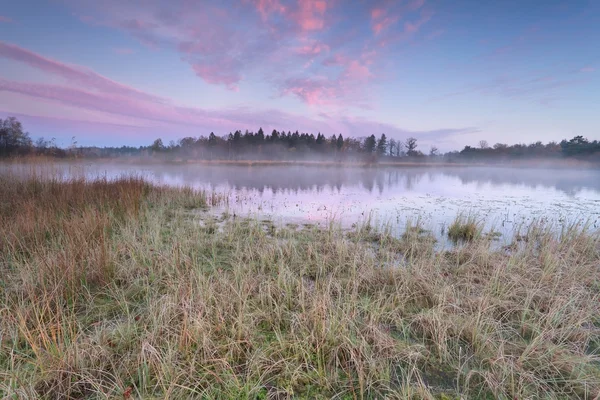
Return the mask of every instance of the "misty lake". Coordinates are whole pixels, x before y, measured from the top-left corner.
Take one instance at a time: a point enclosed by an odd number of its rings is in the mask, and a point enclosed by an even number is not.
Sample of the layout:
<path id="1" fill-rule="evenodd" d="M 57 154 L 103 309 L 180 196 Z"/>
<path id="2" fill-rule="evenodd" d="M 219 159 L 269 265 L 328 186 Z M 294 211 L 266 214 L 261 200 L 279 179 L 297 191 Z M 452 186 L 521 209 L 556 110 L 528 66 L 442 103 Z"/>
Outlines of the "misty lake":
<path id="1" fill-rule="evenodd" d="M 552 223 L 588 221 L 594 229 L 600 228 L 600 170 L 552 169 L 525 169 L 501 167 L 415 167 L 369 168 L 298 166 L 224 166 L 195 164 L 183 165 L 166 164 L 156 165 L 87 163 L 53 164 L 53 171 L 65 177 L 84 174 L 89 177 L 105 176 L 109 178 L 134 174 L 160 184 L 189 186 L 199 189 L 213 190 L 228 195 L 228 205 L 218 207 L 210 212 L 221 214 L 226 211 L 241 216 L 252 216 L 282 224 L 317 224 L 323 226 L 334 220 L 347 227 L 370 218 L 373 223 L 386 224 L 395 232 L 403 232 L 407 222 L 419 219 L 423 226 L 439 236 L 459 213 L 475 216 L 485 221 L 487 231 L 492 229 L 508 239 L 515 230 L 535 219 L 543 219 Z M 0 169 L 31 170 L 27 165 L 2 165 Z"/>

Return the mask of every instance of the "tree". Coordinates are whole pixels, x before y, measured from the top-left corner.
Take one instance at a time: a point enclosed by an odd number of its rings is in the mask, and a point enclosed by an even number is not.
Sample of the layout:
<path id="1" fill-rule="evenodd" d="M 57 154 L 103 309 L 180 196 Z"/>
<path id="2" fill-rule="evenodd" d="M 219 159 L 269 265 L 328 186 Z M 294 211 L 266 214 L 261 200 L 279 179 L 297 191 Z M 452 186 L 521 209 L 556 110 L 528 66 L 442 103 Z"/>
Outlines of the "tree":
<path id="1" fill-rule="evenodd" d="M 439 151 L 437 147 L 436 146 L 432 146 L 430 150 L 430 156 L 434 157 L 439 155 Z"/>
<path id="2" fill-rule="evenodd" d="M 212 132 L 211 132 L 208 139 L 208 143 L 209 147 L 215 147 L 217 144 L 217 139 L 216 135 Z"/>
<path id="3" fill-rule="evenodd" d="M 155 152 L 157 152 L 161 151 L 165 149 L 165 147 L 161 138 L 157 138 L 150 147 L 151 150 Z"/>
<path id="4" fill-rule="evenodd" d="M 185 137 L 179 140 L 179 145 L 180 147 L 185 149 L 189 149 L 193 148 L 196 142 L 196 139 L 192 137 Z"/>
<path id="5" fill-rule="evenodd" d="M 9 117 L 4 120 L 0 119 L 0 154 L 7 154 L 18 151 L 28 150 L 33 145 L 28 133 L 24 131 L 21 122 L 14 117 Z"/>
<path id="6" fill-rule="evenodd" d="M 371 135 L 365 139 L 364 145 L 364 149 L 366 153 L 370 153 L 369 154 L 374 152 L 376 145 L 376 140 L 375 135 Z"/>
<path id="7" fill-rule="evenodd" d="M 395 149 L 397 145 L 396 142 L 396 140 L 392 138 L 389 142 L 388 144 L 389 150 L 389 154 L 392 158 L 395 154 Z"/>
<path id="8" fill-rule="evenodd" d="M 279 133 L 274 129 L 271 134 L 271 142 L 274 143 L 278 142 L 279 140 Z"/>
<path id="9" fill-rule="evenodd" d="M 342 134 L 340 133 L 337 138 L 336 145 L 338 151 L 342 150 L 342 149 L 344 145 L 344 140 Z"/>
<path id="10" fill-rule="evenodd" d="M 417 139 L 413 137 L 409 137 L 411 138 L 408 138 L 405 144 L 405 147 L 407 151 L 407 155 L 410 156 L 414 156 L 418 154 L 416 150 L 417 146 Z"/>
<path id="11" fill-rule="evenodd" d="M 382 134 L 380 138 L 377 143 L 377 151 L 378 155 L 382 156 L 385 155 L 387 147 L 387 139 L 385 134 Z"/>
<path id="12" fill-rule="evenodd" d="M 325 141 L 325 136 L 323 135 L 319 132 L 316 139 L 316 142 L 315 142 L 317 146 L 321 146 Z"/>
<path id="13" fill-rule="evenodd" d="M 38 149 L 42 150 L 47 148 L 49 144 L 49 142 L 43 137 L 39 137 L 35 142 L 35 147 Z"/>
<path id="14" fill-rule="evenodd" d="M 400 140 L 399 139 L 396 143 L 396 157 L 399 157 L 403 155 L 403 153 L 402 148 L 406 145 Z"/>
<path id="15" fill-rule="evenodd" d="M 488 149 L 489 147 L 489 145 L 487 141 L 485 140 L 481 140 L 480 139 L 479 144 L 480 149 Z"/>
<path id="16" fill-rule="evenodd" d="M 260 145 L 262 145 L 264 141 L 265 135 L 264 137 L 264 132 L 261 126 L 258 131 L 255 137 L 256 142 Z"/>
<path id="17" fill-rule="evenodd" d="M 600 146 L 597 141 L 591 142 L 586 138 L 580 135 L 575 137 L 568 141 L 565 140 L 561 141 L 560 146 L 564 155 L 567 156 L 574 156 L 578 155 L 591 154 L 600 151 Z"/>
<path id="18" fill-rule="evenodd" d="M 332 149 L 337 149 L 337 137 L 335 134 L 331 136 L 329 142 Z"/>

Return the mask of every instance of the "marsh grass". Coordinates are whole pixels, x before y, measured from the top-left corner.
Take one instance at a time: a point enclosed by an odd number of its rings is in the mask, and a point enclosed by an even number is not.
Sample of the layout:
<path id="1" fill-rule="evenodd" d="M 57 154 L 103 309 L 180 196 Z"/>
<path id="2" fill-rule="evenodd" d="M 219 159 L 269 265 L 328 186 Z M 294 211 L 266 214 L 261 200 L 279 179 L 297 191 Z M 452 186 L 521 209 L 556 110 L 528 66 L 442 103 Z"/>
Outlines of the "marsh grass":
<path id="1" fill-rule="evenodd" d="M 481 237 L 483 229 L 483 222 L 472 215 L 466 216 L 462 214 L 459 214 L 448 228 L 448 238 L 455 243 L 472 241 L 477 238 Z"/>
<path id="2" fill-rule="evenodd" d="M 528 238 L 509 250 L 492 250 L 488 241 L 478 235 L 449 251 L 436 251 L 428 233 L 416 222 L 399 238 L 366 222 L 347 234 L 336 223 L 323 227 L 275 226 L 267 221 L 239 218 L 215 218 L 201 211 L 218 201 L 211 194 L 189 190 L 156 187 L 132 177 L 108 181 L 19 179 L 3 176 L 0 197 L 0 398 L 343 398 L 455 399 L 462 398 L 597 398 L 600 392 L 600 258 L 599 235 L 584 225 L 572 224 L 560 232 L 536 221 L 523 235 Z"/>

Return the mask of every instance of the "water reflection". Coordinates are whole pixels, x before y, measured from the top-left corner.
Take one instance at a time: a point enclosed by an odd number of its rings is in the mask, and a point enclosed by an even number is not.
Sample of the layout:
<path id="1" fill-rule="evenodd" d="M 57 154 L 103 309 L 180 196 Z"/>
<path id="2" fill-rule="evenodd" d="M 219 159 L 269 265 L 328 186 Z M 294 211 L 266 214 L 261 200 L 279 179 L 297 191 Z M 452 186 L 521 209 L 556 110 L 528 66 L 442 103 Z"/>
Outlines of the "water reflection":
<path id="1" fill-rule="evenodd" d="M 257 166 L 251 167 L 191 165 L 60 164 L 53 167 L 66 176 L 82 173 L 89 177 L 104 176 L 111 178 L 126 174 L 140 174 L 157 183 L 173 185 L 184 185 L 230 193 L 230 211 L 239 213 L 262 214 L 270 218 L 298 222 L 322 222 L 335 218 L 350 224 L 372 211 L 383 221 L 395 224 L 401 229 L 406 219 L 419 217 L 434 230 L 446 227 L 459 212 L 476 214 L 488 221 L 488 227 L 502 227 L 506 232 L 537 217 L 560 221 L 587 218 L 600 227 L 600 170 L 563 170 L 500 168 L 353 168 L 298 166 Z M 32 167 L 4 166 L 0 168 L 20 168 L 26 171 Z"/>
<path id="2" fill-rule="evenodd" d="M 232 190 L 256 190 L 261 193 L 268 189 L 274 193 L 283 193 L 287 190 L 292 190 L 295 194 L 299 191 L 309 191 L 319 193 L 326 189 L 335 188 L 338 193 L 345 187 L 361 187 L 371 194 L 375 193 L 382 194 L 389 188 L 401 186 L 406 191 L 414 190 L 423 179 L 428 179 L 430 183 L 446 184 L 448 180 L 458 179 L 462 184 L 476 184 L 480 187 L 485 184 L 491 184 L 496 187 L 506 185 L 520 185 L 535 189 L 540 187 L 551 188 L 561 191 L 568 195 L 573 195 L 584 189 L 600 192 L 600 171 L 590 170 L 562 170 L 499 168 L 445 168 L 441 169 L 423 168 L 392 168 L 386 169 L 366 168 L 273 167 L 267 166 L 254 167 L 206 166 L 170 166 L 133 168 L 116 166 L 117 172 L 126 168 L 148 172 L 161 181 L 167 183 L 197 185 L 214 188 L 227 184 Z M 111 173 L 115 167 L 108 167 L 104 170 Z"/>

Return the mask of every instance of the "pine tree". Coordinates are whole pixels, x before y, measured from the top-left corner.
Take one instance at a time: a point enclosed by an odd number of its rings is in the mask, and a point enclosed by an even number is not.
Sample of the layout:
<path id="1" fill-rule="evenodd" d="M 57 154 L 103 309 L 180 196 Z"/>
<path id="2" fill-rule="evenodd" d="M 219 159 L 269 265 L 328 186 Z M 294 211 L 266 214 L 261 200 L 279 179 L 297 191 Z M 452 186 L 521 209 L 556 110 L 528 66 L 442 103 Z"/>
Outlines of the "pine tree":
<path id="1" fill-rule="evenodd" d="M 342 150 L 344 144 L 344 140 L 342 134 L 341 136 L 341 132 L 338 136 L 336 143 L 336 146 L 338 150 Z"/>
<path id="2" fill-rule="evenodd" d="M 382 156 L 385 155 L 387 147 L 387 139 L 385 134 L 382 134 L 378 142 L 377 143 L 377 151 L 378 155 Z"/>
<path id="3" fill-rule="evenodd" d="M 364 148 L 365 152 L 370 154 L 374 152 L 376 145 L 376 140 L 375 135 L 371 135 L 365 139 Z"/>

